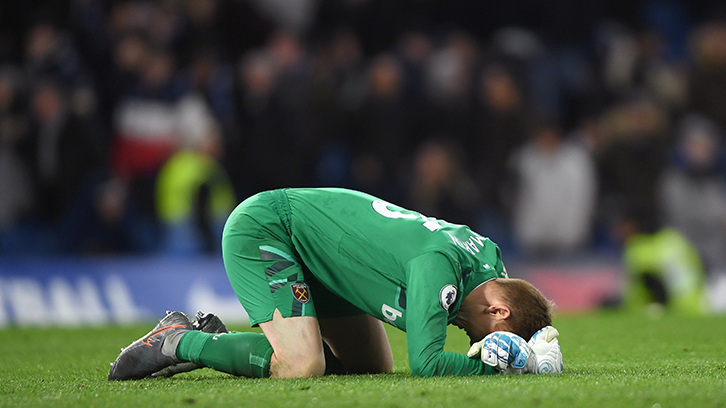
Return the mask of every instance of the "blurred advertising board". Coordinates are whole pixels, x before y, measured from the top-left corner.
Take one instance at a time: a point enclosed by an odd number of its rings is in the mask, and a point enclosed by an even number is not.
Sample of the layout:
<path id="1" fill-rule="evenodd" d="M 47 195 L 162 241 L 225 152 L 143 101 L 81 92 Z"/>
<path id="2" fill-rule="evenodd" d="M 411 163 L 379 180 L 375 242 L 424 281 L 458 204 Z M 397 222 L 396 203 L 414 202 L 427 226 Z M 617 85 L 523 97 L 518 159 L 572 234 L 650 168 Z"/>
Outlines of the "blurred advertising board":
<path id="1" fill-rule="evenodd" d="M 148 257 L 51 258 L 43 259 L 0 259 L 0 326 L 72 326 L 79 325 L 124 324 L 158 319 L 168 310 L 180 310 L 192 315 L 198 310 L 212 311 L 228 323 L 248 323 L 248 316 L 239 303 L 229 283 L 220 257 L 165 258 L 167 257 Z M 596 308 L 620 293 L 622 278 L 618 262 L 587 261 L 552 264 L 539 264 L 523 262 L 511 262 L 507 264 L 511 276 L 525 279 L 531 282 L 556 303 L 559 312 L 576 312 Z"/>
<path id="2" fill-rule="evenodd" d="M 212 258 L 113 257 L 101 258 L 0 259 L 0 325 L 39 326 L 51 325 L 57 326 L 92 325 L 112 323 L 122 324 L 159 319 L 168 310 L 180 310 L 192 315 L 198 310 L 215 312 L 228 323 L 248 323 L 247 314 L 239 303 L 229 283 L 220 257 Z"/>

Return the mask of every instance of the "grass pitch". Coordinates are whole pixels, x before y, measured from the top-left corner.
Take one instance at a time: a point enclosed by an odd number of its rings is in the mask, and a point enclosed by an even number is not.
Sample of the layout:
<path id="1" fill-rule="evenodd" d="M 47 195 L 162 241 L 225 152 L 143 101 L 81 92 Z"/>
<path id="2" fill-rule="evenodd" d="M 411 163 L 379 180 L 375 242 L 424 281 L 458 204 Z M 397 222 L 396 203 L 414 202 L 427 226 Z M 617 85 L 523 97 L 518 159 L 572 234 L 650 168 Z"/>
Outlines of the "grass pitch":
<path id="1" fill-rule="evenodd" d="M 221 406 L 306 408 L 311 407 L 559 407 L 726 407 L 726 316 L 691 318 L 668 316 L 655 320 L 639 315 L 612 313 L 560 316 L 553 323 L 559 329 L 565 364 L 564 374 L 547 376 L 542 375 L 428 378 L 411 378 L 408 368 L 405 334 L 392 328 L 388 331 L 395 359 L 395 373 L 387 375 L 337 376 L 300 380 L 281 380 L 237 378 L 205 369 L 179 375 L 172 378 L 110 383 L 106 380 L 110 362 L 115 359 L 120 349 L 147 332 L 153 325 L 72 329 L 27 329 L 15 328 L 0 330 L 0 406 L 27 407 L 60 406 L 106 407 L 129 406 L 217 407 Z M 451 326 L 447 343 L 447 351 L 466 352 L 469 343 L 463 332 Z"/>

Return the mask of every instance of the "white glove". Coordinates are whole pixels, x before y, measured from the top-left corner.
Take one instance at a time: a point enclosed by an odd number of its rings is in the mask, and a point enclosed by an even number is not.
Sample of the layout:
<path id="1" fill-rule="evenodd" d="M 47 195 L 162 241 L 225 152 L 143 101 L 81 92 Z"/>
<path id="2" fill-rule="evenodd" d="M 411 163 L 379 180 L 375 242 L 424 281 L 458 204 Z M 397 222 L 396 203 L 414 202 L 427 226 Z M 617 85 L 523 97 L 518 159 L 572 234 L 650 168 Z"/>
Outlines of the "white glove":
<path id="1" fill-rule="evenodd" d="M 480 357 L 485 364 L 492 366 L 499 371 L 503 373 L 510 368 L 521 371 L 528 372 L 535 372 L 527 370 L 535 370 L 536 359 L 530 357 L 534 357 L 529 344 L 522 338 L 514 333 L 503 331 L 497 331 L 488 335 L 482 340 L 473 344 L 467 354 L 469 358 Z"/>
<path id="2" fill-rule="evenodd" d="M 557 338 L 559 334 L 557 329 L 551 326 L 546 326 L 535 333 L 528 343 L 534 354 L 536 364 L 533 373 L 543 374 L 556 373 L 561 373 L 563 369 L 563 360 L 560 346 Z"/>

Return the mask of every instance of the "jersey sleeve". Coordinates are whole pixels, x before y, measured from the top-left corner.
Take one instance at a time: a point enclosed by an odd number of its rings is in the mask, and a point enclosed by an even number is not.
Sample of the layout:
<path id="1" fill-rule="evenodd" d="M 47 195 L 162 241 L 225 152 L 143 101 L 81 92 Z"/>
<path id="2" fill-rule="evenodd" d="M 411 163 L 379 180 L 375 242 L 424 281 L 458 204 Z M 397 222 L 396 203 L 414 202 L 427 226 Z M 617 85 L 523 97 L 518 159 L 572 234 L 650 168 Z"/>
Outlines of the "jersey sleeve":
<path id="1" fill-rule="evenodd" d="M 449 314 L 442 304 L 441 298 L 442 290 L 449 285 L 458 286 L 458 280 L 451 261 L 441 253 L 429 253 L 413 259 L 408 263 L 407 289 L 408 297 L 406 328 L 410 369 L 413 375 L 426 377 L 451 375 L 456 376 L 490 374 L 495 373 L 494 369 L 486 365 L 479 359 L 470 359 L 466 355 L 444 351 Z"/>

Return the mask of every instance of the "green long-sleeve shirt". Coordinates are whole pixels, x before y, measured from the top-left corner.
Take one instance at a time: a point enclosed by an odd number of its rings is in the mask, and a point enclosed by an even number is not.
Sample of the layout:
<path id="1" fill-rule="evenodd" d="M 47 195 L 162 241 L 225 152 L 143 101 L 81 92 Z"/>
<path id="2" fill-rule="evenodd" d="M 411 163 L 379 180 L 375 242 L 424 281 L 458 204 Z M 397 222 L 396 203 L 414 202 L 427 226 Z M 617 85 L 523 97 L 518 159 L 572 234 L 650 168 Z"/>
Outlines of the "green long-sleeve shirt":
<path id="1" fill-rule="evenodd" d="M 423 376 L 484 374 L 492 372 L 478 359 L 470 359 L 463 354 L 443 352 L 447 326 L 456 316 L 463 298 L 479 285 L 489 280 L 507 277 L 498 246 L 465 226 L 448 223 L 388 203 L 366 194 L 345 189 L 286 189 L 275 193 L 289 208 L 288 219 L 292 242 L 302 261 L 325 287 L 365 312 L 407 332 L 410 367 L 413 374 Z"/>

